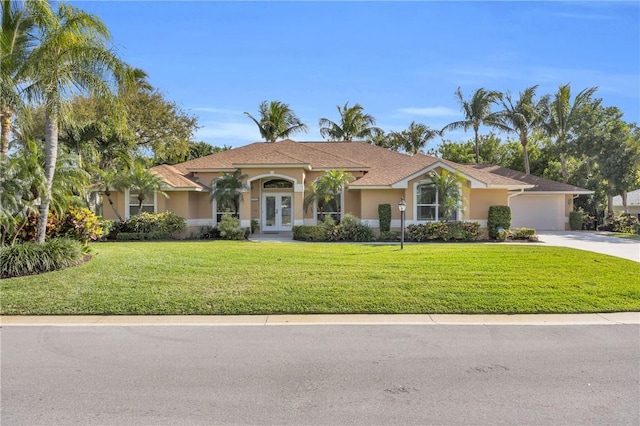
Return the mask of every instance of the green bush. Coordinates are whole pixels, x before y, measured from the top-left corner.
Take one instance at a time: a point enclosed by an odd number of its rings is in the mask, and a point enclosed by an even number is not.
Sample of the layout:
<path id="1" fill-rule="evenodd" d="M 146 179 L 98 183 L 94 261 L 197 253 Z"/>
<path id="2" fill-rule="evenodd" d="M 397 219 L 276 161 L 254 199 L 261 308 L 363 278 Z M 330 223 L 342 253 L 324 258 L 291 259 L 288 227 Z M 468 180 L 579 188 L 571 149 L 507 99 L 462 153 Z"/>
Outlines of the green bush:
<path id="1" fill-rule="evenodd" d="M 493 239 L 497 239 L 497 235 L 499 228 L 506 230 L 510 229 L 511 223 L 511 212 L 510 207 L 506 206 L 490 206 L 488 214 L 488 224 L 489 237 Z"/>
<path id="2" fill-rule="evenodd" d="M 397 241 L 400 237 L 401 233 L 397 231 L 390 231 L 382 232 L 382 230 L 377 238 L 378 241 Z"/>
<path id="3" fill-rule="evenodd" d="M 57 270 L 76 265 L 82 262 L 84 255 L 82 249 L 82 245 L 79 241 L 63 238 L 50 239 L 43 244 L 39 244 L 31 242 L 4 247 L 0 247 L 0 278 L 6 278 L 37 274 Z"/>
<path id="4" fill-rule="evenodd" d="M 101 224 L 103 230 L 102 240 L 115 240 L 118 232 L 118 222 L 114 220 L 102 219 Z"/>
<path id="5" fill-rule="evenodd" d="M 326 231 L 325 227 L 320 225 L 316 226 L 306 225 L 297 225 L 293 227 L 293 239 L 300 241 L 327 241 Z"/>
<path id="6" fill-rule="evenodd" d="M 354 227 L 350 228 L 347 234 L 346 238 L 348 241 L 363 242 L 368 242 L 374 240 L 374 233 L 372 228 L 365 224 L 356 224 Z"/>
<path id="7" fill-rule="evenodd" d="M 233 240 L 240 240 L 244 239 L 246 234 L 245 230 L 239 228 L 239 219 L 235 218 L 230 214 L 225 213 L 222 217 L 220 222 L 218 226 L 220 236 L 222 239 Z"/>
<path id="8" fill-rule="evenodd" d="M 506 241 L 510 234 L 509 230 L 505 229 L 501 229 L 497 232 L 495 240 L 496 239 L 498 241 Z"/>
<path id="9" fill-rule="evenodd" d="M 129 218 L 127 221 L 119 223 L 115 230 L 116 234 L 121 232 L 128 233 L 165 233 L 170 235 L 184 231 L 186 228 L 186 220 L 172 212 L 156 213 L 142 212 Z"/>
<path id="10" fill-rule="evenodd" d="M 198 238 L 201 239 L 219 239 L 220 237 L 220 232 L 218 228 L 212 226 L 206 225 L 201 227 L 199 233 Z"/>
<path id="11" fill-rule="evenodd" d="M 581 211 L 571 211 L 569 217 L 570 230 L 574 231 L 583 229 L 582 228 L 583 222 L 583 212 Z"/>
<path id="12" fill-rule="evenodd" d="M 97 240 L 102 236 L 104 231 L 99 218 L 87 208 L 82 208 L 70 207 L 68 212 L 60 222 L 59 235 L 81 241 L 83 244 L 87 244 L 88 242 Z"/>
<path id="13" fill-rule="evenodd" d="M 415 224 L 409 225 L 406 229 L 406 239 L 410 241 L 421 242 L 436 240 L 448 241 L 452 240 L 471 241 L 477 239 L 480 235 L 480 224 L 476 222 L 450 221 L 448 222 L 431 222 L 424 224 Z"/>
<path id="14" fill-rule="evenodd" d="M 171 239 L 171 234 L 164 232 L 121 232 L 116 235 L 116 241 L 148 241 L 167 240 Z"/>
<path id="15" fill-rule="evenodd" d="M 612 213 L 607 218 L 604 225 L 599 226 L 598 230 L 614 232 L 625 233 L 634 233 L 637 228 L 638 220 L 635 216 L 628 214 L 622 214 L 618 216 Z"/>
<path id="16" fill-rule="evenodd" d="M 392 212 L 390 204 L 379 204 L 378 206 L 379 224 L 380 232 L 389 232 L 390 228 Z"/>
<path id="17" fill-rule="evenodd" d="M 527 240 L 536 235 L 536 230 L 531 228 L 517 228 L 512 231 L 512 235 L 513 239 L 518 240 Z"/>

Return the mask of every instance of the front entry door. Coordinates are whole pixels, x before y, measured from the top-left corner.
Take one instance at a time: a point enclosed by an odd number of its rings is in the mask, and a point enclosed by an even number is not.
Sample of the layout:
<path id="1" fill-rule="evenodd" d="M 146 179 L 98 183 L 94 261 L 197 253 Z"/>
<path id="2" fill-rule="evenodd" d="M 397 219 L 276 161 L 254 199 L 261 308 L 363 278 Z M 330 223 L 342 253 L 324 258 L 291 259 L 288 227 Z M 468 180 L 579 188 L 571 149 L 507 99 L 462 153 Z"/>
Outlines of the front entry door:
<path id="1" fill-rule="evenodd" d="M 265 194 L 263 197 L 263 230 L 268 232 L 281 231 L 291 231 L 293 222 L 292 194 Z"/>

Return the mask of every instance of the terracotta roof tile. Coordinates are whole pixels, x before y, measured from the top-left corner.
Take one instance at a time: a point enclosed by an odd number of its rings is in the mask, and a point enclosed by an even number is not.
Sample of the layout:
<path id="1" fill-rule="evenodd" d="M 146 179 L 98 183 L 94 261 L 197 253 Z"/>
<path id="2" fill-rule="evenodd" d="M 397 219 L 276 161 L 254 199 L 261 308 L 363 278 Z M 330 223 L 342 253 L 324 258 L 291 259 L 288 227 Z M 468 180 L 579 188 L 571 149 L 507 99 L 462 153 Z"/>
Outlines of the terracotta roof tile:
<path id="1" fill-rule="evenodd" d="M 151 172 L 161 177 L 165 183 L 174 188 L 189 188 L 198 190 L 204 188 L 204 186 L 188 177 L 184 170 L 179 167 L 164 164 L 152 168 Z"/>
<path id="2" fill-rule="evenodd" d="M 575 186 L 551 180 L 530 174 L 528 175 L 522 172 L 499 166 L 493 165 L 466 165 L 462 167 L 483 171 L 496 176 L 503 177 L 523 182 L 534 186 L 533 188 L 527 189 L 524 192 L 565 192 L 569 193 L 590 192 L 589 190 Z"/>

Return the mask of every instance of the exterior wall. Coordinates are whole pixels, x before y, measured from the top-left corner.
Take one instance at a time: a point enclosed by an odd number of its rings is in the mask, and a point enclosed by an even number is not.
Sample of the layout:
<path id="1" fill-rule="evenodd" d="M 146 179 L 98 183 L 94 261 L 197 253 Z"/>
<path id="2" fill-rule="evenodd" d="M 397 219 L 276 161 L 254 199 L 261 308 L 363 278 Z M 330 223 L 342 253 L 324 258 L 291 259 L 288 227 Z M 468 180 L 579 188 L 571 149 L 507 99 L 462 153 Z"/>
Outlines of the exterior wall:
<path id="1" fill-rule="evenodd" d="M 354 215 L 359 218 L 361 217 L 361 211 L 362 213 L 361 204 L 361 190 L 349 190 L 347 189 L 344 194 L 344 213 L 350 213 Z M 309 210 L 313 210 L 310 207 Z"/>
<path id="2" fill-rule="evenodd" d="M 111 191 L 110 197 L 114 205 L 114 206 L 123 218 L 125 217 L 124 212 L 124 194 L 116 191 Z M 102 210 L 104 219 L 113 220 L 118 220 L 118 219 L 106 196 L 103 193 L 102 198 L 103 206 Z"/>
<path id="3" fill-rule="evenodd" d="M 212 204 L 210 198 L 209 192 L 189 192 L 189 207 L 191 214 L 192 218 L 197 219 L 213 219 Z"/>
<path id="4" fill-rule="evenodd" d="M 168 191 L 169 199 L 158 195 L 157 202 L 157 212 L 161 213 L 169 211 L 177 215 L 186 219 L 190 219 L 194 218 L 190 212 L 189 193 L 184 191 Z"/>
<path id="5" fill-rule="evenodd" d="M 573 210 L 574 209 L 573 196 L 572 194 L 566 194 L 564 198 L 565 198 L 565 203 L 564 201 L 565 209 L 565 216 L 564 218 L 565 230 L 570 230 L 569 218 L 570 214 Z"/>
<path id="6" fill-rule="evenodd" d="M 508 205 L 508 191 L 505 189 L 470 189 L 468 193 L 469 203 L 467 220 L 480 222 L 482 227 L 486 227 L 486 222 L 488 218 L 488 211 L 490 206 L 499 205 Z"/>
<path id="7" fill-rule="evenodd" d="M 369 190 L 360 190 L 361 212 L 360 218 L 363 222 L 367 222 L 371 226 L 375 228 L 379 228 L 378 204 L 391 204 L 392 221 L 391 225 L 392 229 L 400 229 L 400 213 L 398 208 L 398 204 L 401 198 L 405 196 L 405 189 L 399 189 L 387 190 L 383 189 L 373 189 Z M 410 211 L 408 207 L 407 212 Z M 407 220 L 409 219 L 405 216 Z"/>

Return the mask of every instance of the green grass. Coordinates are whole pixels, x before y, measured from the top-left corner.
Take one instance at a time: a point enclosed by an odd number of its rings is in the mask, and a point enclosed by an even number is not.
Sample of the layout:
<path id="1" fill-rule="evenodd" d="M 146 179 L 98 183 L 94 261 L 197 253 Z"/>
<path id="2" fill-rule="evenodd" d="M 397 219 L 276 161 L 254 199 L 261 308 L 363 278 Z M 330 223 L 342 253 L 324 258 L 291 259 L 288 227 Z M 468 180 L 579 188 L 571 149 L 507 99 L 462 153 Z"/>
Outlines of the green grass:
<path id="1" fill-rule="evenodd" d="M 640 263 L 572 249 L 524 244 L 408 244 L 402 252 L 397 245 L 227 242 L 147 242 L 94 244 L 94 259 L 80 266 L 41 275 L 0 280 L 0 314 L 258 314 L 281 313 L 523 313 L 640 311 Z"/>
<path id="2" fill-rule="evenodd" d="M 606 235 L 609 236 L 620 238 L 633 240 L 640 241 L 640 235 L 636 234 L 626 233 L 612 233 Z"/>

